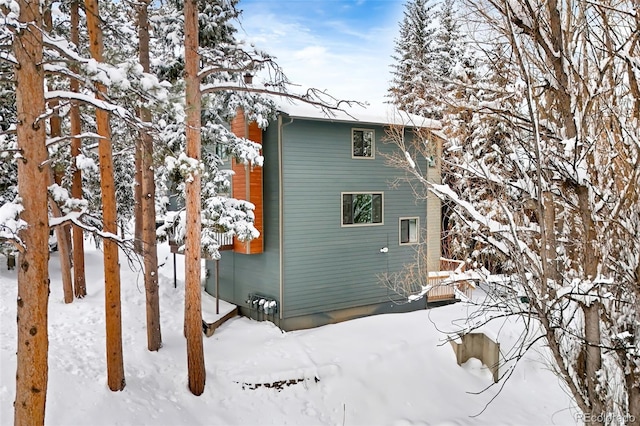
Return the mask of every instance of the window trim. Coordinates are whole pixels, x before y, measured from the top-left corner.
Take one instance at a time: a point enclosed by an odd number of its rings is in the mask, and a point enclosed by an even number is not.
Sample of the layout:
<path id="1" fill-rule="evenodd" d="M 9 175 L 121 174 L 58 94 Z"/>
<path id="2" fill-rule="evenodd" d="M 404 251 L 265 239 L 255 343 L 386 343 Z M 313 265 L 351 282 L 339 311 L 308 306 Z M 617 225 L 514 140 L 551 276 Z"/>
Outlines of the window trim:
<path id="1" fill-rule="evenodd" d="M 351 159 L 360 159 L 375 160 L 375 130 L 368 128 L 351 128 Z M 372 133 L 371 146 L 371 156 L 358 156 L 354 155 L 354 131 L 363 131 L 363 132 L 367 131 Z"/>
<path id="2" fill-rule="evenodd" d="M 348 228 L 355 227 L 359 227 L 380 226 L 384 225 L 384 209 L 385 211 L 384 202 L 385 196 L 383 191 L 345 191 L 340 193 L 340 221 L 341 227 Z M 344 218 L 344 195 L 346 194 L 356 195 L 363 194 L 371 194 L 369 195 L 380 194 L 381 196 L 381 222 L 377 223 L 358 223 L 346 224 L 343 222 Z"/>
<path id="3" fill-rule="evenodd" d="M 228 147 L 216 141 L 214 144 L 214 149 L 213 147 L 214 152 L 222 162 L 223 164 L 228 162 L 231 158 L 230 152 L 228 151 Z"/>
<path id="4" fill-rule="evenodd" d="M 406 217 L 399 217 L 398 224 L 398 237 L 399 237 L 398 241 L 400 246 L 406 246 L 419 244 L 420 238 L 420 216 L 408 216 Z M 402 220 L 412 220 L 414 219 L 416 220 L 416 241 L 411 241 L 404 243 L 402 241 Z"/>

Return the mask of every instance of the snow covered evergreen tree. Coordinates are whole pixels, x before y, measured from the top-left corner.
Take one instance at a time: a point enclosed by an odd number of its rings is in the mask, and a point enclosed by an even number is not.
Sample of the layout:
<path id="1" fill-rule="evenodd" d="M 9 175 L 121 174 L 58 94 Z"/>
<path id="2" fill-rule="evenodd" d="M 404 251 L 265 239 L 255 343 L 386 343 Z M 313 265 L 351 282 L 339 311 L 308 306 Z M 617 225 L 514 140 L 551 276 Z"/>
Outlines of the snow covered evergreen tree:
<path id="1" fill-rule="evenodd" d="M 201 131 L 203 155 L 202 170 L 202 251 L 207 255 L 218 258 L 221 234 L 228 233 L 244 240 L 259 236 L 253 224 L 252 204 L 229 197 L 230 177 L 229 170 L 222 170 L 223 158 L 231 157 L 247 164 L 262 165 L 260 146 L 244 138 L 239 138 L 229 130 L 228 124 L 238 111 L 242 110 L 252 120 L 256 120 L 262 127 L 266 127 L 269 117 L 274 111 L 273 102 L 256 93 L 242 81 L 245 73 L 258 73 L 270 60 L 269 56 L 250 47 L 235 38 L 236 30 L 232 23 L 241 13 L 236 9 L 237 1 L 199 2 L 199 33 L 201 58 L 204 65 L 200 74 L 202 85 L 202 126 Z M 194 169 L 184 154 L 185 147 L 184 130 L 184 106 L 178 103 L 158 118 L 163 124 L 163 132 L 165 168 L 159 172 L 165 181 L 160 188 L 177 189 L 177 194 L 160 193 L 166 198 L 171 195 L 178 195 L 177 204 L 184 205 L 184 183 Z M 182 30 L 180 4 L 176 3 L 173 8 L 165 7 L 157 11 L 156 32 L 160 35 L 156 40 L 154 61 L 158 74 L 169 78 L 173 85 L 174 96 L 176 100 L 184 87 L 182 77 L 184 68 L 181 50 Z M 184 212 L 158 231 L 171 232 L 176 241 L 182 242 L 184 234 Z"/>
<path id="2" fill-rule="evenodd" d="M 16 248 L 5 240 L 14 236 L 16 214 L 9 214 L 9 209 L 13 210 L 13 203 L 17 197 L 17 164 L 15 160 L 17 142 L 15 137 L 16 107 L 15 91 L 13 85 L 9 83 L 15 79 L 10 66 L 5 62 L 0 61 L 0 253 L 7 255 L 13 254 Z"/>
<path id="3" fill-rule="evenodd" d="M 441 77 L 443 87 L 450 90 L 453 83 L 450 81 L 455 78 L 456 68 L 460 66 L 463 59 L 464 51 L 462 44 L 463 40 L 463 36 L 459 28 L 459 23 L 457 20 L 455 6 L 455 0 L 444 0 L 437 11 L 437 17 L 438 25 L 435 36 L 436 43 L 433 60 L 434 64 L 433 69 L 437 76 Z"/>
<path id="4" fill-rule="evenodd" d="M 388 92 L 392 103 L 402 110 L 419 115 L 432 118 L 439 118 L 439 111 L 433 102 L 437 95 L 431 92 L 435 77 L 433 61 L 437 50 L 437 33 L 435 25 L 435 3 L 430 0 L 411 0 L 406 3 L 403 18 L 400 24 L 399 35 L 395 40 L 395 54 L 393 58 L 395 62 L 392 66 L 392 72 L 393 78 Z"/>
<path id="5" fill-rule="evenodd" d="M 396 40 L 396 52 L 392 83 L 389 92 L 391 102 L 401 109 L 420 115 L 441 120 L 449 134 L 474 125 L 471 121 L 472 118 L 464 108 L 457 108 L 459 104 L 477 100 L 473 91 L 468 90 L 469 86 L 477 82 L 477 64 L 473 54 L 467 46 L 467 35 L 461 32 L 456 0 L 451 0 L 430 4 L 428 0 L 414 0 L 405 5 L 404 20 L 400 23 L 399 36 Z M 470 236 L 471 231 L 451 210 L 449 203 L 445 201 L 443 205 L 443 255 L 455 258 L 465 258 L 476 249 Z M 443 181 L 454 186 L 466 184 L 459 178 L 459 172 L 450 170 L 449 161 L 444 161 L 442 171 Z M 445 142 L 443 148 L 448 157 L 468 154 L 467 147 L 453 145 L 456 138 L 448 138 Z"/>
<path id="6" fill-rule="evenodd" d="M 499 45 L 485 52 L 481 62 L 473 59 L 473 66 L 463 73 L 464 80 L 456 79 L 452 90 L 447 97 L 447 102 L 450 106 L 442 121 L 447 138 L 445 145 L 446 156 L 443 160 L 443 182 L 451 187 L 465 199 L 471 200 L 481 213 L 486 214 L 494 210 L 495 192 L 503 192 L 477 176 L 478 170 L 461 165 L 470 164 L 481 157 L 485 168 L 489 173 L 497 173 L 511 167 L 505 163 L 517 147 L 514 143 L 512 126 L 508 120 L 504 120 L 497 112 L 515 110 L 522 102 L 521 87 L 512 83 L 517 80 L 517 70 L 504 60 L 505 50 Z M 482 266 L 496 273 L 502 272 L 508 260 L 491 246 L 479 242 L 475 235 L 475 229 L 455 212 L 455 205 L 448 201 L 443 201 L 443 252 L 446 257 L 471 261 L 478 267 Z M 477 68 L 482 70 L 481 75 L 476 75 Z"/>
<path id="7" fill-rule="evenodd" d="M 455 0 L 446 0 L 440 4 L 425 0 L 412 0 L 405 4 L 404 15 L 399 27 L 399 35 L 395 41 L 395 53 L 393 57 L 392 72 L 393 77 L 389 90 L 389 97 L 392 103 L 402 110 L 429 118 L 442 119 L 451 106 L 445 98 L 460 88 L 454 82 L 470 78 L 473 73 L 474 62 L 471 55 L 467 52 L 465 38 L 459 28 Z"/>

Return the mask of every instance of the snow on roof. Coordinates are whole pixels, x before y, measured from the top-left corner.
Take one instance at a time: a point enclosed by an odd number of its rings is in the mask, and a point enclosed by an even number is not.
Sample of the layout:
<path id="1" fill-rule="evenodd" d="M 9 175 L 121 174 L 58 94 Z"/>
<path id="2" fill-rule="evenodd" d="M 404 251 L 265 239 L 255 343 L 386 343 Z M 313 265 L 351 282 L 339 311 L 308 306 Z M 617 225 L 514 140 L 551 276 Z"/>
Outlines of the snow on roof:
<path id="1" fill-rule="evenodd" d="M 319 107 L 299 101 L 283 97 L 273 97 L 279 111 L 286 114 L 291 117 L 334 122 L 359 122 L 365 124 L 390 125 L 399 125 L 411 127 L 416 127 L 427 128 L 439 131 L 442 127 L 440 121 L 429 119 L 401 111 L 390 104 L 364 105 L 355 104 L 349 105 L 344 103 L 340 106 L 340 110 L 324 110 Z"/>

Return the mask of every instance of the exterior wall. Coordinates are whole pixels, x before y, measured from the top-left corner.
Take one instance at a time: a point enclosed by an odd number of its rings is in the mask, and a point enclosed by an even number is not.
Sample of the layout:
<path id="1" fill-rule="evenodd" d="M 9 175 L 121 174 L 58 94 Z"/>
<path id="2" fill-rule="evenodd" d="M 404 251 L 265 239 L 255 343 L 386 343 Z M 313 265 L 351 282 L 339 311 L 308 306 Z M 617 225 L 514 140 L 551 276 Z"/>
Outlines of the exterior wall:
<path id="1" fill-rule="evenodd" d="M 359 306 L 348 308 L 298 316 L 276 321 L 276 324 L 283 330 L 288 331 L 318 327 L 324 325 L 331 324 L 372 315 L 409 312 L 422 309 L 426 309 L 426 299 L 423 299 L 409 303 L 400 304 L 388 301 L 371 305 Z"/>
<path id="2" fill-rule="evenodd" d="M 274 122 L 263 135 L 263 154 L 266 160 L 263 169 L 263 194 L 264 212 L 263 216 L 264 228 L 261 237 L 264 241 L 264 252 L 260 254 L 244 254 L 232 251 L 223 251 L 219 262 L 220 268 L 220 295 L 223 299 L 240 307 L 248 308 L 247 299 L 250 293 L 256 293 L 273 298 L 278 300 L 279 288 L 279 278 L 278 267 L 279 263 L 278 234 L 279 230 L 278 215 L 278 162 L 277 139 L 277 126 Z M 215 295 L 214 269 L 215 262 L 207 260 L 207 267 L 209 274 L 206 284 L 206 292 Z"/>
<path id="3" fill-rule="evenodd" d="M 381 126 L 296 119 L 283 130 L 284 242 L 284 299 L 282 304 L 286 318 L 388 302 L 399 298 L 379 281 L 378 274 L 397 271 L 413 260 L 414 247 L 399 245 L 399 217 L 419 217 L 422 230 L 427 224 L 425 202 L 416 202 L 411 189 L 406 183 L 392 189 L 391 184 L 401 171 L 386 166 L 381 154 L 396 148 L 390 144 L 383 144 L 384 130 Z M 384 192 L 383 225 L 342 227 L 341 222 L 341 196 L 342 192 Z M 375 159 L 353 159 L 351 153 L 351 128 L 373 129 L 375 133 Z M 379 252 L 387 246 L 388 253 Z"/>
<path id="4" fill-rule="evenodd" d="M 250 293 L 257 293 L 277 300 L 280 313 L 269 318 L 286 330 L 312 327 L 377 313 L 398 312 L 425 308 L 425 300 L 409 304 L 395 304 L 393 300 L 406 303 L 381 283 L 378 274 L 397 271 L 414 260 L 414 245 L 399 245 L 399 217 L 419 217 L 421 232 L 429 232 L 430 264 L 438 265 L 440 254 L 440 205 L 438 201 L 416 202 L 412 189 L 405 183 L 396 188 L 390 185 L 402 171 L 386 166 L 382 154 L 398 148 L 382 142 L 385 132 L 382 126 L 307 120 L 283 118 L 286 124 L 282 127 L 283 189 L 283 274 L 280 276 L 279 186 L 278 123 L 274 121 L 263 135 L 263 151 L 265 158 L 263 173 L 264 215 L 264 253 L 248 255 L 229 251 L 222 252 L 220 263 L 220 297 L 239 306 L 244 315 L 256 316 L 246 302 Z M 383 225 L 343 227 L 341 212 L 343 192 L 384 192 Z M 353 159 L 351 153 L 351 128 L 375 130 L 375 159 Z M 214 294 L 214 261 L 206 263 L 210 272 L 206 288 L 209 293 Z M 439 167 L 430 169 L 429 173 L 439 173 Z M 379 252 L 386 247 L 387 253 Z"/>

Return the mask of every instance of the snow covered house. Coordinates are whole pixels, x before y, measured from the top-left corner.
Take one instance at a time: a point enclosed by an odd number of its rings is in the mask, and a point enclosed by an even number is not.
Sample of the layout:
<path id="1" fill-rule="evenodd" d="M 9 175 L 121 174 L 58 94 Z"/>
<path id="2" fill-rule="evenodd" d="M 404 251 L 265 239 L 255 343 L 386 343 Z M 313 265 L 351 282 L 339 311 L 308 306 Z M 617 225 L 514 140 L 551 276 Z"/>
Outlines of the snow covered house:
<path id="1" fill-rule="evenodd" d="M 263 131 L 239 114 L 231 125 L 233 132 L 263 145 L 264 166 L 251 168 L 231 161 L 235 173 L 232 183 L 233 196 L 251 201 L 255 205 L 256 225 L 262 235 L 246 244 L 239 241 L 229 242 L 219 261 L 207 261 L 206 291 L 214 296 L 218 287 L 220 298 L 238 306 L 242 314 L 255 318 L 270 320 L 285 330 L 308 328 L 373 314 L 416 310 L 426 308 L 425 298 L 409 303 L 382 284 L 380 274 L 398 272 L 404 265 L 414 261 L 416 244 L 425 233 L 428 243 L 428 270 L 438 271 L 440 256 L 440 202 L 436 199 L 418 201 L 408 183 L 393 184 L 403 171 L 387 165 L 383 154 L 399 148 L 385 141 L 388 125 L 404 125 L 404 137 L 411 137 L 417 119 L 423 127 L 435 129 L 438 123 L 405 115 L 369 112 L 363 108 L 354 108 L 347 114 L 340 112 L 330 117 L 314 107 L 283 102 L 276 120 Z M 432 158 L 428 166 L 431 178 L 440 179 L 440 161 Z"/>

